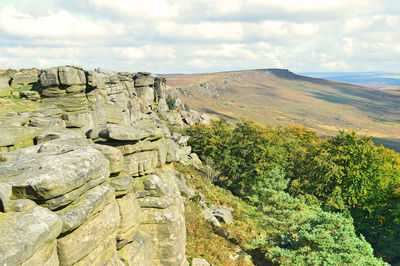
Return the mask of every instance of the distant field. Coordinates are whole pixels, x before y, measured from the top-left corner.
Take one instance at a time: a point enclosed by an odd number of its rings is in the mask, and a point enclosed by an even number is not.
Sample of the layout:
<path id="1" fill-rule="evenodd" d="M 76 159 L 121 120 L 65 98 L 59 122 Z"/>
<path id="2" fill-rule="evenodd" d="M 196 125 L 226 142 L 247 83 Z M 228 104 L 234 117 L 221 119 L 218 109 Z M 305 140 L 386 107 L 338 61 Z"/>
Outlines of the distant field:
<path id="1" fill-rule="evenodd" d="M 231 120 L 238 120 L 242 118 L 254 120 L 262 124 L 278 125 L 299 124 L 312 128 L 322 135 L 331 136 L 336 134 L 339 129 L 355 129 L 362 135 L 369 135 L 374 137 L 377 143 L 381 143 L 400 152 L 400 93 L 395 89 L 378 89 L 297 75 L 285 70 L 274 69 L 262 70 L 253 70 L 200 74 L 176 75 L 166 75 L 168 85 L 172 88 L 181 88 L 184 94 L 178 95 L 193 108 L 210 114 L 214 116 L 223 116 Z"/>

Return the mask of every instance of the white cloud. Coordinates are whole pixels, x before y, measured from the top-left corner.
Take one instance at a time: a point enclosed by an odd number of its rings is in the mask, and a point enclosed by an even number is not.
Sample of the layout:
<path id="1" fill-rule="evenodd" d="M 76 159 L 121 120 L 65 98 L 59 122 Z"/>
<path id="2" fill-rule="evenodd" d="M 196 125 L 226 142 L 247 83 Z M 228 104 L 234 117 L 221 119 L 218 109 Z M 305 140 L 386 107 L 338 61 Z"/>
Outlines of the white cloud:
<path id="1" fill-rule="evenodd" d="M 119 15 L 128 16 L 134 19 L 161 19 L 173 18 L 178 15 L 178 4 L 175 5 L 173 1 L 159 0 L 133 1 L 131 0 L 89 0 L 89 4 L 100 10 L 104 10 L 107 12 L 113 11 Z"/>
<path id="2" fill-rule="evenodd" d="M 204 40 L 227 41 L 241 41 L 244 36 L 243 26 L 238 22 L 230 23 L 213 22 L 215 23 L 206 22 L 197 24 L 180 24 L 173 22 L 161 22 L 156 28 L 160 36 L 166 37 L 174 39 L 195 40 Z"/>
<path id="3" fill-rule="evenodd" d="M 74 16 L 65 10 L 61 10 L 56 12 L 49 11 L 46 16 L 36 17 L 26 13 L 19 11 L 13 6 L 10 5 L 3 8 L 0 12 L 0 29 L 10 35 L 27 38 L 38 38 L 61 39 L 77 39 L 100 38 L 106 36 L 113 36 L 126 34 L 126 31 L 123 26 L 118 24 L 108 25 L 104 23 L 100 23 L 76 16 Z"/>
<path id="4" fill-rule="evenodd" d="M 71 0 L 41 1 L 40 8 L 32 6 L 36 0 L 15 3 L 9 0 L 0 7 L 0 68 L 37 66 L 42 67 L 65 64 L 77 64 L 91 68 L 98 66 L 130 71 L 145 70 L 160 73 L 217 71 L 252 68 L 281 67 L 299 71 L 313 71 L 344 70 L 361 71 L 374 67 L 381 70 L 400 69 L 400 15 L 394 12 L 393 6 L 385 5 L 386 1 L 366 0 L 192 0 L 150 0 L 146 1 L 132 0 Z"/>

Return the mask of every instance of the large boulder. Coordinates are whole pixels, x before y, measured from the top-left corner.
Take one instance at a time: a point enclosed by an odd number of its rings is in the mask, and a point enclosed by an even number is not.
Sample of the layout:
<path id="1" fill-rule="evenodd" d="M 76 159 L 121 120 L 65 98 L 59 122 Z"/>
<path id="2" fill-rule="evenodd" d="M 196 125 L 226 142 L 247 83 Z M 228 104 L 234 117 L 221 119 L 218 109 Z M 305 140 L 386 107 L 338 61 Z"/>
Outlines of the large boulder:
<path id="1" fill-rule="evenodd" d="M 154 82 L 154 90 L 156 102 L 158 102 L 159 103 L 161 99 L 166 99 L 166 78 L 162 77 L 155 77 Z"/>
<path id="2" fill-rule="evenodd" d="M 32 71 L 26 72 L 22 72 L 12 76 L 13 78 L 12 77 L 11 87 L 13 88 L 17 88 L 32 85 L 37 82 L 38 82 L 38 70 L 34 69 L 30 70 Z"/>
<path id="3" fill-rule="evenodd" d="M 20 212 L 0 213 L 0 265 L 20 265 L 29 260 L 38 262 L 42 262 L 40 264 L 45 266 L 46 261 L 40 261 L 40 257 L 35 259 L 31 259 L 36 253 L 46 253 L 42 250 L 52 250 L 54 247 L 54 243 L 62 228 L 62 221 L 57 215 L 48 210 L 48 209 L 37 206 L 26 212 Z M 54 254 L 48 258 L 53 261 Z M 39 264 L 33 264 L 25 263 L 29 265 L 39 265 Z M 57 265 L 55 264 L 46 264 L 47 265 Z"/>
<path id="4" fill-rule="evenodd" d="M 53 67 L 42 71 L 40 74 L 39 78 L 40 84 L 43 87 L 56 87 L 60 84 L 58 74 L 58 67 Z"/>
<path id="5" fill-rule="evenodd" d="M 135 87 L 140 87 L 153 86 L 154 84 L 154 76 L 147 72 L 140 72 L 135 75 Z"/>
<path id="6" fill-rule="evenodd" d="M 4 126 L 0 125 L 0 147 L 14 146 L 14 148 L 21 148 L 34 145 L 33 139 L 39 135 L 43 130 L 43 129 L 31 127 L 11 126 Z"/>
<path id="7" fill-rule="evenodd" d="M 84 72 L 81 67 L 62 66 L 64 67 L 59 67 L 58 70 L 59 80 L 61 85 L 66 85 L 70 86 L 75 85 L 85 85 L 86 83 L 86 77 Z"/>
<path id="8" fill-rule="evenodd" d="M 146 139 L 150 139 L 152 140 L 161 138 L 164 134 L 163 130 L 154 126 L 144 126 L 139 124 L 137 125 L 125 125 L 127 126 L 110 125 L 100 126 L 93 129 L 88 132 L 88 135 L 90 138 L 95 140 L 99 138 L 110 140 L 125 141 L 136 141 Z"/>
<path id="9" fill-rule="evenodd" d="M 13 160 L 0 164 L 0 181 L 7 183 L 13 187 L 13 196 L 17 198 L 26 198 L 38 201 L 40 202 L 62 196 L 84 186 L 92 180 L 99 180 L 103 183 L 109 175 L 109 163 L 102 153 L 91 147 L 85 146 L 81 147 L 67 146 L 61 151 L 50 149 L 46 149 L 41 152 L 43 144 L 29 148 L 25 148 L 27 156 L 23 157 L 18 160 Z M 8 155 L 3 155 L 6 159 L 14 153 L 19 154 L 24 153 L 18 150 Z M 81 194 L 86 191 L 80 191 Z"/>

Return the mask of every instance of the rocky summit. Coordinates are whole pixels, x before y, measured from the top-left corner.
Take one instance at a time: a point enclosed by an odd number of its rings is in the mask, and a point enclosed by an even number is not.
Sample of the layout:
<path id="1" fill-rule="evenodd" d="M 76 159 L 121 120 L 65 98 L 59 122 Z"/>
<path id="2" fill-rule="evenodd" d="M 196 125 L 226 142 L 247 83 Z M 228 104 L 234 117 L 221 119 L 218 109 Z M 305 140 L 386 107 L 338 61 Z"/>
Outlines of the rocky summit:
<path id="1" fill-rule="evenodd" d="M 169 131 L 168 124 L 183 127 L 189 124 L 208 123 L 208 117 L 189 109 L 177 100 L 172 111 L 168 105 L 165 79 L 146 72 L 132 73 L 109 71 L 89 71 L 76 66 L 60 66 L 38 71 L 31 71 L 27 74 L 13 71 L 11 81 L 7 75 L 0 78 L 0 97 L 12 97 L 25 98 L 27 103 L 33 102 L 36 107 L 31 110 L 11 111 L 2 109 L 0 116 L 0 265 L 188 265 L 185 255 L 185 226 L 184 207 L 173 162 L 196 165 L 202 163 L 186 144 L 188 138 Z M 30 90 L 12 90 L 17 86 L 32 86 Z M 215 210 L 224 219 L 231 219 L 228 214 Z"/>

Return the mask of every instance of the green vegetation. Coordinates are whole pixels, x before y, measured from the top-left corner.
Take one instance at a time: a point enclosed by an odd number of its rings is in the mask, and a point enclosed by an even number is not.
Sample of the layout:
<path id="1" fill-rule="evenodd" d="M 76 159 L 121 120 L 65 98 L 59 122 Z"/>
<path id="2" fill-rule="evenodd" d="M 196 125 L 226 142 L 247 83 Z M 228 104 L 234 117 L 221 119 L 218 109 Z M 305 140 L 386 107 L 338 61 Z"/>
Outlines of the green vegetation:
<path id="1" fill-rule="evenodd" d="M 187 103 L 184 103 L 184 110 L 188 112 L 190 111 L 190 108 Z"/>
<path id="2" fill-rule="evenodd" d="M 175 110 L 176 106 L 176 98 L 173 97 L 173 96 L 169 94 L 166 99 L 167 104 L 170 110 Z"/>
<path id="3" fill-rule="evenodd" d="M 322 140 L 313 131 L 299 126 L 277 127 L 262 127 L 250 121 L 244 121 L 233 127 L 224 120 L 218 120 L 211 127 L 199 126 L 189 128 L 186 133 L 192 136 L 189 144 L 201 158 L 212 162 L 220 173 L 214 180 L 217 185 L 228 189 L 234 194 L 256 208 L 258 213 L 263 214 L 260 222 L 266 236 L 256 238 L 251 242 L 253 247 L 263 250 L 266 258 L 273 262 L 286 264 L 329 265 L 347 264 L 370 265 L 383 265 L 383 261 L 373 256 L 373 248 L 377 257 L 382 257 L 388 262 L 395 264 L 400 263 L 400 155 L 389 149 L 375 146 L 370 137 L 358 137 L 354 131 L 341 131 L 336 137 Z"/>
<path id="4" fill-rule="evenodd" d="M 214 233 L 214 230 L 211 224 L 203 219 L 201 214 L 203 209 L 198 205 L 195 198 L 190 200 L 185 200 L 185 214 L 187 235 L 186 244 L 186 254 L 190 262 L 192 258 L 204 258 L 213 265 L 230 266 L 233 262 L 227 259 L 231 255 L 236 255 L 236 250 L 240 249 L 247 252 L 251 252 L 252 247 L 248 246 L 251 240 L 264 232 L 261 227 L 261 213 L 257 212 L 256 208 L 238 197 L 234 196 L 230 191 L 214 185 L 204 176 L 195 171 L 193 167 L 189 167 L 177 164 L 176 169 L 187 176 L 191 177 L 186 180 L 187 184 L 194 188 L 205 196 L 205 200 L 208 204 L 212 203 L 233 210 L 233 225 L 222 224 L 223 228 L 230 233 L 229 239 L 220 236 Z M 238 261 L 235 261 L 236 265 L 254 265 L 250 262 L 246 261 L 244 257 L 240 257 Z"/>

